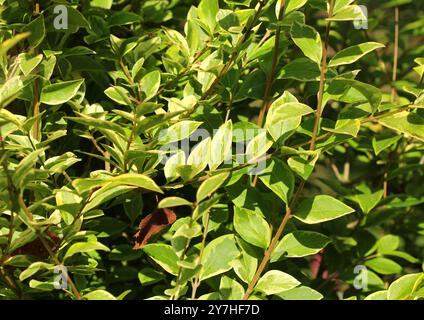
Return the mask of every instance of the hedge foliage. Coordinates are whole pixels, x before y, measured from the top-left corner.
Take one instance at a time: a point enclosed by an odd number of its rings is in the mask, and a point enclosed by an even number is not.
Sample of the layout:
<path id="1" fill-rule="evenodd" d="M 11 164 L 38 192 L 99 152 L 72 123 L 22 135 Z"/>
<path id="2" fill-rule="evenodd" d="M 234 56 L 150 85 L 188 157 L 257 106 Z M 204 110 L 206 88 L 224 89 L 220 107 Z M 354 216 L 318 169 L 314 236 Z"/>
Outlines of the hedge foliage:
<path id="1" fill-rule="evenodd" d="M 424 299 L 424 143 L 424 2 L 408 0 L 200 0 L 116 0 L 0 0 L 0 299 Z"/>

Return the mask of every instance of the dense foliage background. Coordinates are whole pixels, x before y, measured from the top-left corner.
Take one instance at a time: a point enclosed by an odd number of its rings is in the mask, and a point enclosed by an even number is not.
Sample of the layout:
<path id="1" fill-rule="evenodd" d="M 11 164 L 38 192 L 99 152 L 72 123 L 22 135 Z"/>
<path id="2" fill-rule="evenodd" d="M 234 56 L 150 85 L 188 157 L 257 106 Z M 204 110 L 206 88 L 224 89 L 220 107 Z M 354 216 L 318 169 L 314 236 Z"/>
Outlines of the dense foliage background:
<path id="1" fill-rule="evenodd" d="M 424 295 L 424 144 L 424 2 L 408 0 L 276 0 L 149 0 L 145 1 L 125 0 L 0 0 L 0 299 L 422 299 Z M 210 138 L 196 136 L 201 128 Z M 358 5 L 367 8 L 367 17 Z M 265 170 L 251 171 L 255 165 Z"/>

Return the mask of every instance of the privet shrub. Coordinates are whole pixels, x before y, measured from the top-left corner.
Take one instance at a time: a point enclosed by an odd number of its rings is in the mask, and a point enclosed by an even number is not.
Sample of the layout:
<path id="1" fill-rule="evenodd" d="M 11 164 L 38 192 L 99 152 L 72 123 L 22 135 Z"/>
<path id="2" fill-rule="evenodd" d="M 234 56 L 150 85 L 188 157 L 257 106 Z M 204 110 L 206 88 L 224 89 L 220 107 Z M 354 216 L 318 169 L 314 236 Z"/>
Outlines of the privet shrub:
<path id="1" fill-rule="evenodd" d="M 120 1 L 0 0 L 1 85 L 0 90 L 0 297 L 6 299 L 358 299 L 423 299 L 424 293 L 422 264 L 424 257 L 423 177 L 424 101 L 423 1 L 284 0 Z"/>

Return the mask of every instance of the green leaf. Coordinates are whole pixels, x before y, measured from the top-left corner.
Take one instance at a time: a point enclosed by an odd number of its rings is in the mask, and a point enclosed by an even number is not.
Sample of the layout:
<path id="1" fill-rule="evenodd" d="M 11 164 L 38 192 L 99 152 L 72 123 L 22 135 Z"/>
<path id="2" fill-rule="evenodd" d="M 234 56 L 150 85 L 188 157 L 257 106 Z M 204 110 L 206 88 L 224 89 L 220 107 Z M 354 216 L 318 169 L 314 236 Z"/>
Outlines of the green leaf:
<path id="1" fill-rule="evenodd" d="M 266 249 L 270 243 L 271 237 L 271 231 L 269 226 L 265 219 L 260 216 L 260 215 L 253 211 L 237 207 L 234 207 L 234 227 L 238 234 L 247 242 L 256 246 Z"/>
<path id="2" fill-rule="evenodd" d="M 322 127 L 322 129 L 331 132 L 339 134 L 350 135 L 356 138 L 358 134 L 361 126 L 361 121 L 358 119 L 339 119 L 336 123 L 334 130 L 333 128 Z"/>
<path id="3" fill-rule="evenodd" d="M 50 105 L 56 105 L 64 103 L 72 99 L 77 93 L 80 87 L 83 83 L 84 79 L 76 80 L 66 81 L 49 85 L 43 88 L 41 92 L 40 101 L 42 103 Z"/>
<path id="4" fill-rule="evenodd" d="M 294 190 L 295 177 L 289 167 L 282 161 L 278 159 L 272 159 L 267 167 L 259 177 L 262 182 L 278 196 L 288 205 Z"/>
<path id="5" fill-rule="evenodd" d="M 424 273 L 416 273 L 414 274 L 410 274 L 403 276 L 392 283 L 389 287 L 387 294 L 387 300 L 405 300 L 410 299 L 414 292 L 418 287 L 420 283 L 424 280 Z"/>
<path id="6" fill-rule="evenodd" d="M 217 21 L 216 17 L 218 13 L 219 9 L 219 5 L 218 0 L 201 0 L 198 7 L 198 15 L 201 21 L 207 25 L 208 25 L 210 33 L 212 34 L 214 30 L 217 23 Z"/>
<path id="7" fill-rule="evenodd" d="M 46 32 L 44 20 L 44 16 L 45 15 L 41 14 L 27 25 L 24 27 L 23 31 L 27 31 L 31 33 L 28 39 L 31 46 L 34 48 L 38 47 L 42 42 L 46 36 Z"/>
<path id="8" fill-rule="evenodd" d="M 81 212 L 84 213 L 90 210 L 105 202 L 131 190 L 136 187 L 145 189 L 160 193 L 164 193 L 163 192 L 158 185 L 154 181 L 154 180 L 147 176 L 142 174 L 128 173 L 129 174 L 124 174 L 105 180 L 97 181 L 99 182 L 94 181 L 93 185 L 89 185 L 89 188 L 92 188 L 96 186 L 101 186 L 101 188 L 93 193 L 88 203 Z M 77 183 L 81 183 L 78 180 Z"/>
<path id="9" fill-rule="evenodd" d="M 27 76 L 40 64 L 43 59 L 43 55 L 39 54 L 35 56 L 25 53 L 21 53 L 18 57 L 19 57 L 19 62 L 20 62 L 19 66 L 24 75 Z"/>
<path id="10" fill-rule="evenodd" d="M 70 5 L 66 6 L 66 7 L 68 15 L 68 28 L 67 32 L 76 33 L 80 28 L 84 28 L 87 30 L 91 29 L 90 28 L 90 24 L 82 13 Z"/>
<path id="11" fill-rule="evenodd" d="M 377 243 L 378 253 L 383 255 L 394 251 L 399 247 L 400 243 L 400 239 L 398 236 L 390 235 L 386 235 L 379 239 Z"/>
<path id="12" fill-rule="evenodd" d="M 419 263 L 420 261 L 420 260 L 405 252 L 397 251 L 391 251 L 384 254 L 387 256 L 392 256 L 400 258 L 405 260 L 411 263 Z"/>
<path id="13" fill-rule="evenodd" d="M 93 193 L 88 204 L 84 206 L 84 208 L 82 211 L 83 214 L 97 207 L 101 204 L 105 202 L 115 198 L 134 189 L 134 187 L 123 185 L 110 185 L 108 184 Z"/>
<path id="14" fill-rule="evenodd" d="M 46 148 L 41 148 L 43 149 L 39 149 L 32 152 L 23 159 L 21 160 L 16 169 L 13 175 L 12 179 L 15 185 L 16 185 L 20 186 L 21 184 L 29 173 L 30 169 L 31 168 L 36 164 L 37 160 L 42 153 L 44 153 L 45 149 Z"/>
<path id="15" fill-rule="evenodd" d="M 364 14 L 360 7 L 356 5 L 348 5 L 337 11 L 336 15 L 335 13 L 331 18 L 329 18 L 325 20 L 332 21 L 353 21 L 351 20 L 363 21 L 367 20 L 367 18 Z"/>
<path id="16" fill-rule="evenodd" d="M 204 250 L 201 262 L 202 267 L 199 273 L 199 279 L 204 280 L 225 272 L 231 269 L 233 261 L 239 257 L 240 253 L 235 242 L 234 235 L 229 234 L 227 235 L 221 236 L 213 240 L 207 244 Z"/>
<path id="17" fill-rule="evenodd" d="M 390 195 L 385 198 L 381 201 L 382 205 L 386 205 L 389 208 L 405 208 L 407 207 L 419 205 L 419 204 L 424 203 L 424 197 L 419 197 L 409 196 L 401 194 L 398 195 L 394 194 L 395 195 Z M 389 175 L 389 180 L 391 180 L 394 178 Z"/>
<path id="18" fill-rule="evenodd" d="M 167 272 L 177 276 L 179 268 L 177 263 L 179 259 L 173 248 L 169 245 L 163 244 L 146 244 L 142 250 L 151 258 L 158 264 Z"/>
<path id="19" fill-rule="evenodd" d="M 271 146 L 272 146 L 272 142 L 268 140 L 266 136 L 266 132 L 262 132 L 257 135 L 252 139 L 251 139 L 247 145 L 246 149 L 246 153 L 247 163 L 255 163 L 262 159 L 266 154 L 266 153 Z"/>
<path id="20" fill-rule="evenodd" d="M 187 200 L 179 197 L 168 197 L 161 200 L 158 205 L 158 208 L 164 208 L 182 206 L 192 206 L 193 204 Z"/>
<path id="21" fill-rule="evenodd" d="M 137 123 L 137 127 L 135 131 L 135 135 L 137 135 L 150 131 L 155 128 L 156 128 L 167 121 L 173 118 L 182 113 L 182 111 L 178 111 L 176 112 L 166 113 L 151 115 L 153 116 L 145 117 L 144 119 Z"/>
<path id="22" fill-rule="evenodd" d="M 353 0 L 335 0 L 334 3 L 333 10 L 333 14 L 335 14 L 349 5 L 353 2 L 355 1 Z"/>
<path id="23" fill-rule="evenodd" d="M 344 79 L 340 81 L 345 82 L 350 85 L 350 89 L 347 92 L 342 98 L 341 101 L 351 103 L 355 103 L 368 102 L 372 107 L 372 112 L 377 111 L 381 103 L 382 99 L 382 95 L 381 90 L 369 84 L 365 83 L 355 80 L 347 79 Z"/>
<path id="24" fill-rule="evenodd" d="M 331 240 L 326 236 L 316 232 L 306 231 L 295 231 L 288 234 L 278 243 L 271 256 L 271 262 L 277 261 L 283 255 L 290 258 L 299 257 L 303 257 L 315 254 L 325 247 Z"/>
<path id="25" fill-rule="evenodd" d="M 287 16 L 287 15 L 296 10 L 297 10 L 302 7 L 306 4 L 308 0 L 290 0 L 286 1 L 285 15 Z M 277 16 L 278 18 L 278 13 Z"/>
<path id="26" fill-rule="evenodd" d="M 176 171 L 177 167 L 184 165 L 186 161 L 186 157 L 184 152 L 181 150 L 179 150 L 167 160 L 164 167 L 164 173 L 167 180 L 170 181 L 177 179 L 180 176 L 178 172 Z"/>
<path id="27" fill-rule="evenodd" d="M 123 174 L 119 175 L 105 181 L 108 186 L 117 186 L 124 185 L 133 186 L 149 190 L 160 193 L 164 193 L 163 192 L 153 179 L 143 174 L 133 173 Z"/>
<path id="28" fill-rule="evenodd" d="M 234 271 L 241 280 L 246 283 L 249 284 L 252 280 L 256 272 L 258 264 L 258 259 L 253 256 L 246 250 L 242 249 L 241 256 L 232 263 Z M 250 246 L 242 240 L 238 239 L 239 243 L 243 243 L 244 247 Z M 244 248 L 242 245 L 240 247 Z"/>
<path id="29" fill-rule="evenodd" d="M 378 291 L 371 294 L 364 298 L 366 299 L 363 300 L 387 300 L 387 290 L 380 290 L 382 291 Z"/>
<path id="30" fill-rule="evenodd" d="M 203 168 L 201 167 L 196 167 L 192 165 L 180 165 L 176 167 L 176 176 L 177 176 L 182 178 L 184 182 L 187 182 L 193 179 L 197 174 L 203 170 Z"/>
<path id="31" fill-rule="evenodd" d="M 32 242 L 33 241 L 37 238 L 37 236 L 35 232 L 32 228 L 27 228 L 26 230 L 21 232 L 15 231 L 15 232 L 12 238 L 9 251 L 12 252 L 28 243 Z"/>
<path id="32" fill-rule="evenodd" d="M 59 156 L 52 157 L 45 161 L 44 163 L 44 167 L 45 169 L 55 173 L 61 173 L 68 168 L 74 164 L 82 160 L 78 158 L 71 152 L 67 152 Z M 61 133 L 60 131 L 60 137 L 67 134 L 66 133 L 66 132 Z"/>
<path id="33" fill-rule="evenodd" d="M 158 91 L 160 86 L 161 80 L 161 73 L 157 70 L 156 70 L 147 74 L 141 79 L 140 83 L 140 87 L 143 92 L 145 96 L 144 102 L 146 102 L 154 97 Z"/>
<path id="34" fill-rule="evenodd" d="M 302 154 L 298 156 L 293 156 L 289 158 L 287 162 L 291 169 L 297 174 L 304 180 L 306 181 L 312 173 L 314 169 L 316 161 L 318 160 L 320 153 L 319 149 L 318 151 L 309 151 Z"/>
<path id="35" fill-rule="evenodd" d="M 276 294 L 276 295 L 285 300 L 319 300 L 323 299 L 323 295 L 317 291 L 311 288 L 304 286 L 300 286 L 295 288 Z"/>
<path id="36" fill-rule="evenodd" d="M 188 222 L 181 225 L 176 231 L 172 237 L 171 242 L 172 246 L 179 257 L 182 259 L 185 258 L 182 256 L 187 245 L 191 239 L 200 236 L 202 228 L 198 223 L 194 222 L 190 223 Z M 197 263 L 193 265 L 197 267 Z"/>
<path id="37" fill-rule="evenodd" d="M 389 259 L 381 257 L 377 257 L 366 261 L 365 264 L 368 267 L 372 269 L 376 272 L 380 274 L 388 275 L 393 274 L 397 274 L 401 272 L 402 271 L 402 267 L 397 263 Z"/>
<path id="38" fill-rule="evenodd" d="M 80 117 L 66 117 L 65 119 L 71 120 L 87 126 L 90 126 L 98 130 L 104 129 L 113 131 L 125 137 L 126 132 L 125 131 L 121 126 L 111 121 L 100 119 L 95 118 L 79 113 L 75 113 Z"/>
<path id="39" fill-rule="evenodd" d="M 244 6 L 249 7 L 250 4 L 252 0 L 224 0 L 226 3 L 236 5 Z"/>
<path id="40" fill-rule="evenodd" d="M 319 195 L 303 200 L 294 211 L 294 216 L 301 221 L 308 224 L 314 224 L 329 221 L 351 213 L 356 211 L 350 207 L 346 205 L 342 202 L 330 196 L 326 195 Z"/>
<path id="41" fill-rule="evenodd" d="M 104 92 L 108 97 L 119 104 L 128 106 L 132 104 L 130 99 L 130 95 L 128 91 L 124 88 L 120 86 L 114 86 L 107 88 Z"/>
<path id="42" fill-rule="evenodd" d="M 43 291 L 51 291 L 55 289 L 55 284 L 52 282 L 44 281 L 44 282 L 33 279 L 29 282 L 30 289 L 31 288 Z"/>
<path id="43" fill-rule="evenodd" d="M 352 269 L 352 271 L 349 278 L 346 282 L 350 285 L 357 286 L 361 286 L 363 292 L 366 292 L 385 289 L 386 285 L 385 282 L 374 272 L 367 268 L 364 267 L 357 270 Z"/>
<path id="44" fill-rule="evenodd" d="M 359 204 L 359 205 L 361 209 L 364 214 L 367 214 L 378 205 L 384 194 L 384 190 L 381 190 L 374 193 L 368 194 L 359 194 L 347 197 L 351 200 Z"/>
<path id="45" fill-rule="evenodd" d="M 82 46 L 76 46 L 69 49 L 66 49 L 61 56 L 64 57 L 74 56 L 89 55 L 96 54 L 96 52 L 86 47 Z"/>
<path id="46" fill-rule="evenodd" d="M 26 32 L 24 33 L 18 34 L 13 37 L 2 42 L 0 48 L 0 55 L 2 56 L 8 52 L 9 50 L 15 46 L 21 41 L 29 37 L 30 36 L 30 32 Z"/>
<path id="47" fill-rule="evenodd" d="M 281 69 L 278 74 L 278 78 L 287 79 L 292 79 L 300 81 L 319 81 L 320 77 L 320 70 L 319 66 L 308 58 L 299 58 L 290 62 Z"/>
<path id="48" fill-rule="evenodd" d="M 82 297 L 83 299 L 92 300 L 118 300 L 112 294 L 104 290 L 96 290 L 86 294 Z"/>
<path id="49" fill-rule="evenodd" d="M 226 161 L 231 160 L 232 144 L 232 140 L 233 136 L 232 129 L 233 128 L 231 120 L 221 125 L 213 137 L 211 141 L 211 151 L 210 158 L 208 163 L 210 170 L 214 170 L 220 166 L 222 162 Z"/>
<path id="50" fill-rule="evenodd" d="M 424 75 L 424 58 L 418 58 L 413 61 L 419 65 L 416 67 L 414 67 L 414 71 L 416 71 L 421 79 Z"/>
<path id="51" fill-rule="evenodd" d="M 53 55 L 48 58 L 43 60 L 40 65 L 40 70 L 39 75 L 44 78 L 42 79 L 48 80 L 50 79 L 54 71 L 54 69 L 56 65 L 57 60 L 56 56 L 53 56 Z"/>
<path id="52" fill-rule="evenodd" d="M 210 196 L 226 181 L 230 174 L 230 172 L 224 172 L 215 175 L 209 178 L 202 182 L 202 183 L 199 187 L 196 194 L 196 198 L 198 203 L 205 199 L 205 198 Z"/>
<path id="53" fill-rule="evenodd" d="M 296 21 L 293 25 L 291 29 L 291 36 L 296 45 L 301 49 L 305 56 L 309 58 L 320 66 L 322 58 L 322 44 L 320 36 L 318 32 L 313 28 L 307 25 L 302 25 Z"/>
<path id="54" fill-rule="evenodd" d="M 113 0 L 91 0 L 90 2 L 90 6 L 92 7 L 96 7 L 104 9 L 111 9 L 113 2 Z"/>
<path id="55" fill-rule="evenodd" d="M 388 136 L 384 135 L 386 136 L 374 136 L 372 142 L 373 149 L 376 156 L 378 155 L 384 150 L 397 143 L 402 137 L 401 135 L 396 135 Z"/>
<path id="56" fill-rule="evenodd" d="M 244 294 L 244 289 L 242 285 L 240 284 L 235 280 L 229 277 L 225 276 L 224 275 L 221 279 L 219 288 L 220 292 L 220 296 L 221 300 L 241 300 Z"/>
<path id="57" fill-rule="evenodd" d="M 212 292 L 201 295 L 198 299 L 197 297 L 197 300 L 220 300 L 221 296 L 220 296 L 219 292 Z"/>
<path id="58" fill-rule="evenodd" d="M 184 57 L 189 57 L 189 53 L 190 51 L 186 38 L 179 32 L 175 30 L 167 28 L 163 28 L 164 31 L 166 36 L 167 36 L 171 43 L 175 45 L 181 52 Z M 196 21 L 199 22 L 199 20 Z"/>
<path id="59" fill-rule="evenodd" d="M 4 120 L 8 121 L 12 123 L 18 127 L 22 127 L 24 126 L 23 124 L 18 117 L 18 116 L 5 109 L 0 109 L 0 118 Z"/>
<path id="60" fill-rule="evenodd" d="M 187 121 L 180 121 L 172 125 L 159 133 L 158 142 L 161 144 L 166 144 L 182 140 L 187 138 L 191 136 L 202 123 L 203 122 L 185 120 Z"/>
<path id="61" fill-rule="evenodd" d="M 38 261 L 31 264 L 30 266 L 20 273 L 19 278 L 20 281 L 23 281 L 29 278 L 35 274 L 40 270 L 49 269 L 53 267 L 54 267 L 54 265 L 47 263 Z"/>
<path id="62" fill-rule="evenodd" d="M 164 274 L 158 271 L 151 268 L 144 268 L 140 270 L 138 274 L 138 278 L 142 286 L 146 286 L 154 284 L 160 281 L 165 278 Z"/>
<path id="63" fill-rule="evenodd" d="M 83 193 L 95 188 L 97 188 L 103 185 L 105 180 L 101 177 L 97 178 L 79 178 L 74 180 L 72 184 L 72 185 L 79 193 Z"/>
<path id="64" fill-rule="evenodd" d="M 138 78 L 139 73 L 141 73 L 143 65 L 144 65 L 145 60 L 142 56 L 141 58 L 137 60 L 137 61 L 133 66 L 131 70 L 131 74 L 133 78 L 133 79 L 137 80 Z"/>
<path id="65" fill-rule="evenodd" d="M 139 116 L 145 115 L 146 114 L 151 113 L 162 107 L 164 105 L 151 102 L 146 102 L 137 106 L 136 113 Z M 170 116 L 169 113 L 168 116 Z M 163 120 L 166 121 L 166 120 L 167 119 Z M 172 113 L 171 114 L 172 116 Z M 174 114 L 175 116 L 175 113 Z"/>
<path id="66" fill-rule="evenodd" d="M 109 27 L 116 26 L 121 26 L 131 24 L 138 22 L 141 22 L 141 17 L 138 15 L 132 12 L 123 11 L 119 11 L 114 13 L 107 19 L 107 23 Z"/>
<path id="67" fill-rule="evenodd" d="M 64 260 L 78 253 L 82 253 L 100 250 L 105 251 L 110 251 L 109 248 L 99 242 L 91 241 L 87 242 L 82 242 L 76 243 L 70 246 L 65 255 Z"/>
<path id="68" fill-rule="evenodd" d="M 282 97 L 273 102 L 269 110 L 266 118 L 265 127 L 266 129 L 272 137 L 275 142 L 281 137 L 287 133 L 291 132 L 295 130 L 300 126 L 301 122 L 303 116 L 313 113 L 313 109 L 306 105 L 298 102 L 296 98 L 289 93 L 285 92 Z"/>
<path id="69" fill-rule="evenodd" d="M 424 117 L 416 113 L 404 111 L 391 116 L 385 117 L 378 120 L 379 123 L 389 128 L 416 138 L 424 142 Z"/>
<path id="70" fill-rule="evenodd" d="M 132 38 L 121 39 L 111 34 L 110 37 L 111 46 L 115 55 L 119 58 L 121 59 L 132 51 L 133 51 L 136 46 L 137 48 L 138 42 L 139 40 L 135 38 L 131 37 Z"/>
<path id="71" fill-rule="evenodd" d="M 240 25 L 238 17 L 236 13 L 231 10 L 226 9 L 223 9 L 219 10 L 217 15 L 216 18 L 220 27 L 225 30 L 237 30 L 237 32 L 240 28 Z"/>
<path id="72" fill-rule="evenodd" d="M 278 270 L 272 270 L 265 273 L 259 280 L 254 290 L 260 291 L 268 295 L 277 294 L 286 291 L 290 290 L 298 286 L 300 282 L 292 276 L 288 274 Z"/>
<path id="73" fill-rule="evenodd" d="M 56 193 L 55 197 L 57 206 L 65 223 L 69 225 L 72 223 L 79 212 L 82 206 L 83 198 L 77 195 L 78 194 L 74 191 L 64 187 Z"/>
<path id="74" fill-rule="evenodd" d="M 384 45 L 376 42 L 367 42 L 344 49 L 338 52 L 330 61 L 328 67 L 334 67 L 342 65 L 345 65 L 353 63 L 374 50 L 380 48 L 385 47 Z"/>
<path id="75" fill-rule="evenodd" d="M 188 180 L 192 178 L 205 169 L 208 163 L 210 156 L 210 147 L 211 141 L 210 136 L 196 145 L 191 152 L 187 160 L 187 164 L 190 168 L 190 174 L 184 180 Z M 185 178 L 181 175 L 183 179 Z"/>
<path id="76" fill-rule="evenodd" d="M 128 290 L 127 290 L 123 292 L 118 296 L 115 298 L 118 300 L 124 300 L 124 299 L 128 294 L 132 292 L 132 290 L 130 289 Z"/>
<path id="77" fill-rule="evenodd" d="M 248 60 L 251 61 L 264 56 L 271 53 L 275 45 L 275 36 L 273 36 L 269 38 L 261 45 L 257 45 L 252 51 L 253 52 L 248 52 Z"/>
<path id="78" fill-rule="evenodd" d="M 354 79 L 357 75 L 357 71 L 352 71 L 351 73 L 343 74 L 328 81 L 327 82 L 324 87 L 323 106 L 327 105 L 328 102 L 332 100 L 335 101 L 343 101 L 342 97 L 346 94 L 351 87 L 350 83 L 343 80 L 347 78 L 350 79 Z M 349 117 L 349 113 L 353 113 L 353 109 L 348 109 L 346 110 L 342 110 L 339 116 L 339 120 L 349 120 L 354 117 Z M 347 112 L 348 116 L 345 116 Z"/>

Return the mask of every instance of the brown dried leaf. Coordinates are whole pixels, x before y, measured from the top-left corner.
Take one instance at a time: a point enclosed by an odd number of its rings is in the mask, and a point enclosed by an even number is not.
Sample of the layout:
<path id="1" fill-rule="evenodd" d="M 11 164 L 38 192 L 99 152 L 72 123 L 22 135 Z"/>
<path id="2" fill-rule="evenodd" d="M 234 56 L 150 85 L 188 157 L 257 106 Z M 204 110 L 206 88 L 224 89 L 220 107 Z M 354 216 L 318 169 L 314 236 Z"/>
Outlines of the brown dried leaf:
<path id="1" fill-rule="evenodd" d="M 150 239 L 164 228 L 170 225 L 175 222 L 176 218 L 176 214 L 172 210 L 165 208 L 159 209 L 148 215 L 142 219 L 139 225 L 137 233 L 134 235 L 135 241 L 133 248 L 135 250 L 140 249 L 147 244 Z"/>
<path id="2" fill-rule="evenodd" d="M 29 255 L 43 259 L 45 259 L 49 257 L 49 253 L 48 252 L 45 248 L 42 243 L 39 239 L 35 239 L 34 241 L 30 242 L 19 248 L 14 251 L 14 255 Z M 51 244 L 53 252 L 57 250 L 57 245 L 59 244 L 60 240 L 57 235 L 53 232 L 49 231 L 46 231 L 46 235 L 50 238 L 53 243 L 54 244 Z"/>

